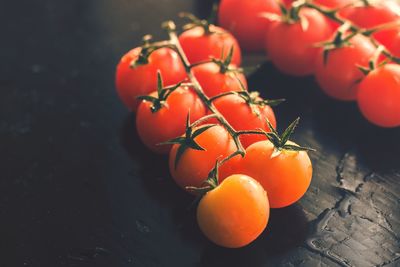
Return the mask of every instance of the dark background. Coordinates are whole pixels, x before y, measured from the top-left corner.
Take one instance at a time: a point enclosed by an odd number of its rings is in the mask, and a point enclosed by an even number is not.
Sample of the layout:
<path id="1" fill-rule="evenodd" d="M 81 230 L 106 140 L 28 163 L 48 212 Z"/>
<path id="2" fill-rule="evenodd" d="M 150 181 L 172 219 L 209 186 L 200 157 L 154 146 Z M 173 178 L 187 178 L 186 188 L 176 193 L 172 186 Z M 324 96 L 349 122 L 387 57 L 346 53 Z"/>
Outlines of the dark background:
<path id="1" fill-rule="evenodd" d="M 283 266 L 400 266 L 400 155 L 400 129 L 382 129 L 371 126 L 360 115 L 355 104 L 332 101 L 320 93 L 312 78 L 298 79 L 283 76 L 266 62 L 250 79 L 251 88 L 260 90 L 265 98 L 285 97 L 288 101 L 275 109 L 280 129 L 299 115 L 303 118 L 294 139 L 298 143 L 316 148 L 318 152 L 310 153 L 315 171 L 310 189 L 300 202 L 285 209 L 273 210 L 266 231 L 250 246 L 235 250 L 219 248 L 206 240 L 198 230 L 193 212 L 187 209 L 192 199 L 175 186 L 168 174 L 166 158 L 152 155 L 139 143 L 134 127 L 134 117 L 120 103 L 114 90 L 114 69 L 121 55 L 138 44 L 143 34 L 152 33 L 157 39 L 166 38 L 159 26 L 162 21 L 176 18 L 178 11 L 190 11 L 201 16 L 207 16 L 212 1 L 166 0 L 38 0 L 34 1 L 3 1 L 0 10 L 1 49 L 0 54 L 0 266 Z"/>

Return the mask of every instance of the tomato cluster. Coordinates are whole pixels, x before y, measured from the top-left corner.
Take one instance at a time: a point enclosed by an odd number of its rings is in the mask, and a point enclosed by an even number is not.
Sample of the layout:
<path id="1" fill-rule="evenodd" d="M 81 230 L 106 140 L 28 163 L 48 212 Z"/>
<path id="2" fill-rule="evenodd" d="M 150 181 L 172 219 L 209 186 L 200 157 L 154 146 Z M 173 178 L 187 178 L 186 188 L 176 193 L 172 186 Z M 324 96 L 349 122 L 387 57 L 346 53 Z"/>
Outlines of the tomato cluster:
<path id="1" fill-rule="evenodd" d="M 298 120 L 294 121 L 280 136 L 276 129 L 276 119 L 272 107 L 284 100 L 267 100 L 262 98 L 257 91 L 248 91 L 246 78 L 240 69 L 241 53 L 237 40 L 227 31 L 189 14 L 192 23 L 184 27 L 184 31 L 178 38 L 173 22 L 165 23 L 170 38 L 166 41 L 154 42 L 146 35 L 143 46 L 135 48 L 122 57 L 116 71 L 116 89 L 123 103 L 132 111 L 136 113 L 136 129 L 141 140 L 154 153 L 169 154 L 169 162 L 170 174 L 178 186 L 190 193 L 202 196 L 197 209 L 197 219 L 200 228 L 209 239 L 219 245 L 232 248 L 240 247 L 248 244 L 258 237 L 265 229 L 269 218 L 269 209 L 288 206 L 299 200 L 304 194 L 310 184 L 312 175 L 312 165 L 307 153 L 309 148 L 302 147 L 289 140 Z"/>
<path id="2" fill-rule="evenodd" d="M 400 84 L 399 67 L 400 59 L 400 5 L 392 0 L 373 1 L 369 0 L 356 1 L 350 0 L 329 0 L 299 1 L 285 0 L 280 3 L 276 1 L 254 0 L 250 1 L 232 0 L 222 0 L 220 5 L 218 22 L 221 26 L 232 31 L 244 48 L 249 51 L 265 51 L 273 64 L 281 71 L 287 74 L 297 76 L 314 75 L 321 89 L 329 96 L 342 101 L 357 101 L 361 113 L 373 124 L 383 127 L 400 127 Z"/>

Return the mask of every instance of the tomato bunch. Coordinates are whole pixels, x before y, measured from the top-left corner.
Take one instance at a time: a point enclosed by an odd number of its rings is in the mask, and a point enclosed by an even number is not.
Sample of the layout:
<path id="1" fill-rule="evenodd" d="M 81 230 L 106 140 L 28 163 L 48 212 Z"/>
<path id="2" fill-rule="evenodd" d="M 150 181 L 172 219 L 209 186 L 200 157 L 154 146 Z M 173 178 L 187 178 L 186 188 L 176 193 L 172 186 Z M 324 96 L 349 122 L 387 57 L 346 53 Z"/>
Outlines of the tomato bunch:
<path id="1" fill-rule="evenodd" d="M 258 92 L 248 90 L 246 78 L 240 67 L 241 59 L 241 51 L 237 41 L 229 32 L 191 15 L 185 15 L 192 21 L 178 38 L 175 27 L 171 21 L 165 24 L 169 37 L 167 41 L 152 42 L 149 36 L 145 37 L 143 46 L 135 48 L 123 56 L 117 67 L 116 76 L 117 91 L 123 103 L 132 111 L 136 113 L 136 127 L 140 140 L 154 153 L 169 154 L 169 167 L 172 178 L 183 190 L 201 197 L 197 210 L 197 220 L 200 228 L 207 237 L 216 244 L 226 247 L 233 248 L 245 246 L 257 238 L 267 226 L 270 208 L 280 208 L 293 204 L 303 196 L 310 184 L 312 175 L 312 165 L 307 153 L 310 149 L 296 144 L 289 139 L 298 122 L 294 121 L 280 136 L 276 129 L 277 122 L 273 108 L 284 99 L 272 100 L 263 99 Z"/>
<path id="2" fill-rule="evenodd" d="M 263 1 L 221 0 L 219 12 L 219 24 L 232 32 L 247 51 L 264 51 L 272 63 L 282 72 L 290 75 L 299 76 L 314 75 L 318 84 L 327 95 L 333 98 L 344 101 L 357 101 L 360 111 L 371 123 L 383 127 L 396 127 L 400 126 L 399 112 L 394 107 L 400 106 L 399 86 L 393 82 L 400 79 L 397 69 L 400 62 L 400 5 L 396 1 L 388 0 L 375 1 L 369 0 L 358 1 L 348 0 L 326 0 L 302 1 L 284 0 L 280 3 L 276 1 Z M 377 86 L 377 81 L 381 81 L 381 87 Z M 259 47 L 261 43 L 265 43 L 263 47 Z"/>

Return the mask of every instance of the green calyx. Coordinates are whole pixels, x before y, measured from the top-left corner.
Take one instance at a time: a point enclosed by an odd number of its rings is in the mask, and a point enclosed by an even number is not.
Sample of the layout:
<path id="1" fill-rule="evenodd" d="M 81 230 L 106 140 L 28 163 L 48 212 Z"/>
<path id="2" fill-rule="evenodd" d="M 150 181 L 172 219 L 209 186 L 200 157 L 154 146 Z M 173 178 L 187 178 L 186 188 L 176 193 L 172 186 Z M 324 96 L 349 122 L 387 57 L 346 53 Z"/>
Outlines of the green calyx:
<path id="1" fill-rule="evenodd" d="M 165 104 L 165 102 L 171 93 L 181 86 L 182 82 L 178 83 L 178 84 L 167 87 L 164 87 L 162 77 L 160 71 L 158 71 L 157 74 L 157 92 L 158 96 L 156 97 L 149 95 L 139 96 L 138 99 L 140 100 L 144 100 L 152 103 L 150 109 L 152 113 L 154 113 L 161 109 Z"/>
<path id="2" fill-rule="evenodd" d="M 280 136 L 277 131 L 271 124 L 267 119 L 267 124 L 270 131 L 271 132 L 265 132 L 265 133 L 269 140 L 274 146 L 274 151 L 271 156 L 272 158 L 277 156 L 283 151 L 281 150 L 298 151 L 315 151 L 314 149 L 306 147 L 299 146 L 297 145 L 287 144 L 290 138 L 293 133 L 299 122 L 300 118 L 298 118 L 290 124 Z"/>
<path id="3" fill-rule="evenodd" d="M 181 158 L 184 152 L 189 148 L 196 150 L 206 151 L 205 150 L 205 149 L 198 144 L 195 140 L 195 138 L 210 128 L 216 125 L 217 124 L 209 124 L 202 126 L 198 128 L 194 128 L 199 124 L 195 122 L 191 124 L 190 121 L 190 111 L 187 116 L 186 125 L 186 130 L 184 135 L 179 137 L 177 137 L 166 142 L 160 143 L 163 144 L 178 144 L 179 146 L 176 154 L 175 161 L 174 165 L 176 169 Z"/>
<path id="4" fill-rule="evenodd" d="M 212 58 L 211 61 L 219 66 L 220 70 L 220 73 L 225 74 L 223 73 L 232 72 L 241 73 L 242 71 L 242 69 L 230 66 L 232 59 L 234 50 L 233 46 L 232 46 L 229 51 L 228 55 L 223 60 L 224 54 L 224 50 L 222 50 L 221 54 L 220 59 Z"/>

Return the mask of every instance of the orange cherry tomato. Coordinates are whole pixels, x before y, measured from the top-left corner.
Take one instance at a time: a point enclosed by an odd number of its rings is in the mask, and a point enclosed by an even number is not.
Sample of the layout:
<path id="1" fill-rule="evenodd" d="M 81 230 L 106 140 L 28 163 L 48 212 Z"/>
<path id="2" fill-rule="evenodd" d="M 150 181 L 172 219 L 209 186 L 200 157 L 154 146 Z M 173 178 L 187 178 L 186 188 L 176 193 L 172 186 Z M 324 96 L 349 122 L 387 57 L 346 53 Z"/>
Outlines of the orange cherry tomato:
<path id="1" fill-rule="evenodd" d="M 162 48 L 157 50 L 150 55 L 148 59 L 149 63 L 131 68 L 130 66 L 131 62 L 137 60 L 142 48 L 137 47 L 125 54 L 121 59 L 116 70 L 116 87 L 118 95 L 127 108 L 135 112 L 140 102 L 136 97 L 149 94 L 157 88 L 157 71 L 159 70 L 162 74 L 164 85 L 166 86 L 175 84 L 185 79 L 187 75 L 184 67 L 177 53 L 169 48 Z"/>
<path id="2" fill-rule="evenodd" d="M 217 125 L 208 129 L 193 139 L 193 140 L 205 150 L 196 150 L 191 148 L 187 148 L 179 159 L 176 165 L 176 157 L 180 144 L 173 145 L 169 157 L 169 166 L 171 175 L 177 184 L 183 189 L 187 190 L 187 186 L 201 187 L 208 175 L 215 165 L 217 159 L 221 160 L 236 151 L 236 146 L 232 138 L 223 126 Z M 221 180 L 226 177 L 226 173 L 232 173 L 230 166 L 223 164 L 219 170 Z"/>
<path id="3" fill-rule="evenodd" d="M 205 194 L 198 205 L 197 212 L 197 220 L 200 228 L 205 235 L 213 242 L 223 247 L 234 248 L 242 247 L 254 241 L 265 229 L 269 218 L 269 205 L 267 195 L 262 186 L 256 181 L 250 177 L 240 174 L 227 177 L 220 185 Z"/>
<path id="4" fill-rule="evenodd" d="M 368 120 L 376 125 L 383 127 L 395 127 L 400 126 L 400 65 L 396 64 L 387 64 L 370 72 L 363 80 L 360 84 L 357 99 L 358 105 L 362 113 Z"/>
<path id="5" fill-rule="evenodd" d="M 291 151 L 283 149 L 279 155 L 271 157 L 274 151 L 274 145 L 268 140 L 255 143 L 246 149 L 246 154 L 240 163 L 241 173 L 245 174 L 253 178 L 259 182 L 267 192 L 269 201 L 271 208 L 279 208 L 291 205 L 300 199 L 306 192 L 310 184 L 312 176 L 312 164 L 306 151 Z M 287 144 L 296 145 L 296 144 L 288 140 Z"/>

